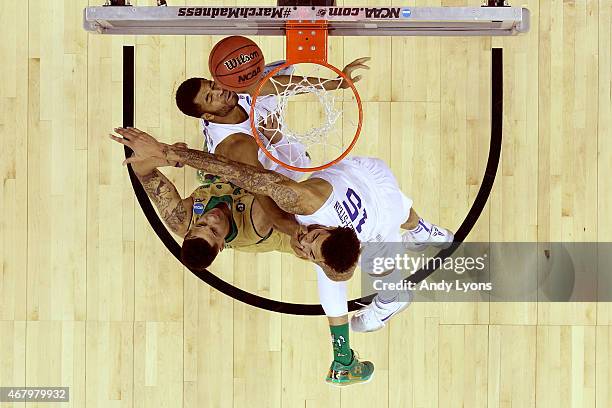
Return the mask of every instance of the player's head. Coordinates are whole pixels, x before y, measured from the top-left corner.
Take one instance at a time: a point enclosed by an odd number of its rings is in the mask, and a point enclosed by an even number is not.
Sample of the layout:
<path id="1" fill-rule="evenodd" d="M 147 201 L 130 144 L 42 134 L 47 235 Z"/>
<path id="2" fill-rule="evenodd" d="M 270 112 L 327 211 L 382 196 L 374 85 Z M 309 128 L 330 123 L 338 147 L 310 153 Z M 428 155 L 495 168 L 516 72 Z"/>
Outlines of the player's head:
<path id="1" fill-rule="evenodd" d="M 225 241 L 225 237 L 229 234 L 230 228 L 229 218 L 222 206 L 218 206 L 211 209 L 199 217 L 197 221 L 191 225 L 185 236 L 181 252 L 181 259 L 183 264 L 193 269 L 200 270 L 210 266 L 218 254 L 224 247 Z"/>
<path id="2" fill-rule="evenodd" d="M 355 269 L 360 253 L 360 242 L 354 230 L 348 227 L 326 227 L 319 225 L 309 225 L 306 232 L 302 234 L 298 237 L 298 242 L 303 249 L 303 253 L 308 259 L 322 267 L 326 274 L 331 280 L 338 281 L 344 281 L 351 278 Z"/>
<path id="3" fill-rule="evenodd" d="M 181 260 L 183 264 L 192 270 L 197 271 L 201 271 L 209 267 L 216 257 L 219 251 L 205 240 L 201 238 L 192 238 L 184 240 L 181 250 Z"/>
<path id="4" fill-rule="evenodd" d="M 176 104 L 180 111 L 189 116 L 211 120 L 215 117 L 221 117 L 225 116 L 235 108 L 238 103 L 238 97 L 236 93 L 222 88 L 213 81 L 202 78 L 190 78 L 182 83 L 178 88 L 176 92 Z"/>

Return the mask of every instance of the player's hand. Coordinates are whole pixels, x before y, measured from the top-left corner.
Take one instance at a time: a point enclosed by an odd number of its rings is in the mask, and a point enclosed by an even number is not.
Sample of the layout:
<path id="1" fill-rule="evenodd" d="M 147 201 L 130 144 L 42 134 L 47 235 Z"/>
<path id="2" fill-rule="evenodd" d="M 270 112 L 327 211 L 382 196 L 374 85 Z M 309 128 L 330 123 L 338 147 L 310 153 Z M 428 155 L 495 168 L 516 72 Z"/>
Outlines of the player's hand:
<path id="1" fill-rule="evenodd" d="M 291 247 L 294 251 L 297 257 L 308 261 L 309 257 L 304 250 L 303 246 L 299 243 L 300 238 L 308 232 L 307 228 L 303 225 L 299 225 L 296 231 L 292 236 L 290 242 Z"/>
<path id="2" fill-rule="evenodd" d="M 112 140 L 127 146 L 134 151 L 134 155 L 123 162 L 123 164 L 138 162 L 151 158 L 165 159 L 165 144 L 159 142 L 152 136 L 136 128 L 115 128 L 114 131 L 124 137 L 118 137 L 114 135 L 109 135 Z"/>
<path id="3" fill-rule="evenodd" d="M 369 65 L 364 64 L 372 58 L 369 57 L 363 57 L 357 59 L 345 66 L 342 71 L 354 84 L 362 79 L 362 75 L 358 75 L 354 77 L 352 75 L 355 70 L 360 69 L 364 69 L 368 70 L 370 69 Z M 349 88 L 349 83 L 345 80 L 343 80 L 339 88 L 344 89 Z"/>
<path id="4" fill-rule="evenodd" d="M 276 114 L 272 114 L 261 120 L 258 129 L 261 134 L 272 144 L 275 144 L 281 140 L 282 135 Z"/>
<path id="5" fill-rule="evenodd" d="M 154 157 L 145 160 L 147 164 L 157 168 L 160 167 L 172 167 L 181 168 L 185 165 L 176 161 L 171 161 L 164 158 Z M 177 142 L 171 145 L 183 148 L 188 148 L 187 144 L 182 142 Z"/>

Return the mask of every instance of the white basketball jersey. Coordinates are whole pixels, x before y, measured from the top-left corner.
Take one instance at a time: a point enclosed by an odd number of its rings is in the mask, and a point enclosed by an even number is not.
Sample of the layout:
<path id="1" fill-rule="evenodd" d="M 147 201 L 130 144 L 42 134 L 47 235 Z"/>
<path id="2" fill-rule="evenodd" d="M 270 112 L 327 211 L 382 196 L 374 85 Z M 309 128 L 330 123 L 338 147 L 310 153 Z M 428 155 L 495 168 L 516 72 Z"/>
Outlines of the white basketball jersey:
<path id="1" fill-rule="evenodd" d="M 224 140 L 232 134 L 241 133 L 247 134 L 253 136 L 249 116 L 250 117 L 252 98 L 249 94 L 238 94 L 238 103 L 245 111 L 249 117 L 244 121 L 237 124 L 229 124 L 215 123 L 202 119 L 200 123 L 208 152 L 214 154 L 217 146 Z M 303 175 L 298 172 L 291 171 L 278 164 L 265 155 L 265 153 L 259 148 L 258 155 L 258 159 L 264 168 L 270 170 L 280 173 L 295 180 L 301 179 Z M 256 106 L 254 111 L 256 116 L 256 123 L 263 116 L 265 116 L 275 109 L 277 101 L 276 95 L 258 97 Z M 278 153 L 273 150 L 273 155 L 278 158 Z"/>
<path id="2" fill-rule="evenodd" d="M 321 208 L 311 215 L 295 215 L 298 222 L 305 225 L 316 224 L 327 226 L 347 226 L 353 229 L 361 242 L 380 242 L 399 229 L 399 224 L 391 225 L 380 217 L 386 216 L 380 212 L 386 207 L 379 202 L 380 198 L 377 189 L 377 181 L 372 173 L 362 163 L 368 158 L 353 158 L 349 157 L 334 165 L 322 171 L 314 173 L 310 178 L 321 178 L 330 183 L 333 189 L 331 195 Z"/>

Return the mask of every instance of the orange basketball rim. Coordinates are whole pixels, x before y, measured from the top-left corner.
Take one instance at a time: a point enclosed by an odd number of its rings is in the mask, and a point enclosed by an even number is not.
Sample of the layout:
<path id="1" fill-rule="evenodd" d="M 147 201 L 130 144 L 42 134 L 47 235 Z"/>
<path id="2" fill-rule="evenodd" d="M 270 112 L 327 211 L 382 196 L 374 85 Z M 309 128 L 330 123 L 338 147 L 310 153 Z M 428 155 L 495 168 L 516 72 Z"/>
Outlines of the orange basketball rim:
<path id="1" fill-rule="evenodd" d="M 250 121 L 253 134 L 260 148 L 270 160 L 290 170 L 301 172 L 311 172 L 321 170 L 331 166 L 343 160 L 350 152 L 355 145 L 361 132 L 363 118 L 362 103 L 358 92 L 352 80 L 341 70 L 327 62 L 327 53 L 328 23 L 324 21 L 303 21 L 287 21 L 286 26 L 286 62 L 269 72 L 259 83 L 254 93 L 250 113 Z M 337 157 L 323 164 L 307 167 L 296 166 L 275 157 L 258 130 L 256 122 L 256 114 L 255 107 L 261 91 L 265 83 L 283 69 L 299 63 L 316 64 L 334 72 L 344 81 L 353 92 L 358 110 L 358 120 L 355 133 L 351 141 Z"/>

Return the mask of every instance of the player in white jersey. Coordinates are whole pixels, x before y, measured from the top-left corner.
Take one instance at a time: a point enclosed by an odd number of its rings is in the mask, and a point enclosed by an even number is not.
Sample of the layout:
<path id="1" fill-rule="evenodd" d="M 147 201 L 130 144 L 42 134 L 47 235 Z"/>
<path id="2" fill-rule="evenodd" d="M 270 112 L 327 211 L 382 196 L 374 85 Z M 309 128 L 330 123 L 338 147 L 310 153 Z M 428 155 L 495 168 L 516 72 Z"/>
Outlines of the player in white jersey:
<path id="1" fill-rule="evenodd" d="M 301 173 L 288 170 L 271 160 L 260 150 L 254 139 L 250 123 L 250 114 L 255 86 L 237 93 L 221 88 L 216 82 L 201 78 L 191 78 L 181 83 L 176 92 L 176 105 L 185 114 L 199 119 L 208 152 L 221 155 L 247 164 L 256 165 L 260 163 L 264 168 L 276 171 L 296 180 L 302 177 Z M 289 71 L 285 68 L 275 75 L 276 86 L 269 81 L 263 85 L 254 110 L 256 123 L 275 109 L 277 101 L 275 93 L 285 89 L 281 84 L 290 86 L 304 80 L 302 76 L 288 75 Z M 275 146 L 274 154 L 283 161 L 284 156 L 299 157 L 302 161 L 295 165 L 299 167 L 309 167 L 309 160 L 302 145 L 286 142 L 281 134 L 271 140 Z M 354 82 L 358 82 L 362 76 L 351 76 L 357 68 L 369 69 L 364 63 L 370 58 L 360 58 L 347 65 L 342 71 Z M 340 87 L 336 81 L 329 81 L 320 85 L 326 90 L 345 89 L 350 85 L 339 77 Z M 266 65 L 266 70 L 272 69 L 277 63 Z M 313 83 L 318 81 L 313 77 Z"/>
<path id="2" fill-rule="evenodd" d="M 365 368 L 369 373 L 368 380 L 373 370 L 371 364 L 358 368 L 358 373 L 351 368 L 356 361 L 348 344 L 348 318 L 346 280 L 352 276 L 360 253 L 360 242 L 406 242 L 418 245 L 429 244 L 446 247 L 453 239 L 453 234 L 420 218 L 412 208 L 412 201 L 402 193 L 390 169 L 380 159 L 366 158 L 348 158 L 324 170 L 314 173 L 305 181 L 297 182 L 281 174 L 217 157 L 208 153 L 160 143 L 144 132 L 132 134 L 119 132 L 126 138 L 118 141 L 133 149 L 137 156 L 127 162 L 134 162 L 151 157 L 158 157 L 216 174 L 248 191 L 270 197 L 284 211 L 294 214 L 299 222 L 308 225 L 306 231 L 294 237 L 293 246 L 298 255 L 317 264 L 320 300 L 330 322 L 335 358 L 327 378 L 328 382 L 349 384 L 362 381 L 358 376 Z M 382 328 L 387 320 L 407 307 L 409 302 L 401 302 L 396 292 L 385 298 L 378 294 L 371 304 L 356 313 L 351 320 L 351 328 L 355 331 L 373 331 Z M 403 236 L 399 234 L 400 228 L 408 231 Z"/>
<path id="3" fill-rule="evenodd" d="M 207 151 L 240 162 L 261 168 L 273 169 L 279 171 L 283 171 L 261 151 L 252 134 L 249 118 L 253 89 L 248 89 L 238 93 L 223 89 L 216 82 L 203 78 L 190 78 L 182 83 L 178 88 L 175 95 L 177 107 L 186 115 L 200 119 L 206 142 Z M 290 233 L 293 223 L 268 197 L 258 195 L 257 199 L 266 213 L 275 220 L 279 232 Z M 276 98 L 274 95 L 278 90 L 269 80 L 262 88 L 255 111 L 257 115 L 263 114 L 274 106 Z M 299 153 L 303 152 L 303 146 L 288 144 L 278 137 L 270 141 L 286 148 L 276 149 L 280 155 L 284 153 L 307 160 L 307 155 Z M 359 68 L 369 68 L 362 63 L 368 60 L 361 58 L 344 67 L 343 72 L 356 83 L 362 76 L 352 77 L 352 72 Z M 288 87 L 304 78 L 297 76 L 280 75 L 275 77 L 275 81 Z M 282 173 L 294 180 L 300 177 L 299 173 L 285 171 Z M 322 86 L 334 89 L 339 84 L 335 81 L 330 81 Z M 344 80 L 338 79 L 341 83 L 338 88 L 343 89 L 349 86 Z M 287 149 L 298 149 L 291 152 Z M 301 163 L 307 167 L 309 163 Z"/>
<path id="4" fill-rule="evenodd" d="M 374 158 L 349 157 L 326 169 L 313 173 L 309 178 L 325 180 L 332 189 L 325 203 L 312 214 L 308 215 L 296 215 L 297 220 L 303 225 L 318 224 L 330 227 L 339 226 L 347 226 L 354 230 L 361 242 L 389 241 L 396 242 L 399 238 L 399 226 L 405 222 L 413 202 L 400 191 L 391 172 L 382 161 Z"/>
<path id="5" fill-rule="evenodd" d="M 247 114 L 246 119 L 239 123 L 217 123 L 202 119 L 200 123 L 200 127 L 205 139 L 206 150 L 212 153 L 216 152 L 218 146 L 223 144 L 226 139 L 232 140 L 233 135 L 243 134 L 252 135 L 251 125 L 249 115 L 252 104 L 252 98 L 250 94 L 237 94 L 238 104 Z M 275 140 L 275 148 L 270 150 L 274 156 L 282 161 L 287 161 L 291 158 L 299 158 L 295 166 L 302 167 L 309 167 L 310 161 L 303 145 L 296 143 L 288 143 L 286 137 L 278 135 Z M 258 160 L 265 169 L 272 170 L 280 173 L 295 180 L 299 180 L 303 174 L 285 168 L 272 160 L 260 149 L 258 151 Z M 275 109 L 277 102 L 277 98 L 273 95 L 270 95 L 258 98 L 257 103 L 254 110 L 257 124 L 263 118 L 267 117 Z M 254 139 L 249 143 L 256 143 Z"/>

